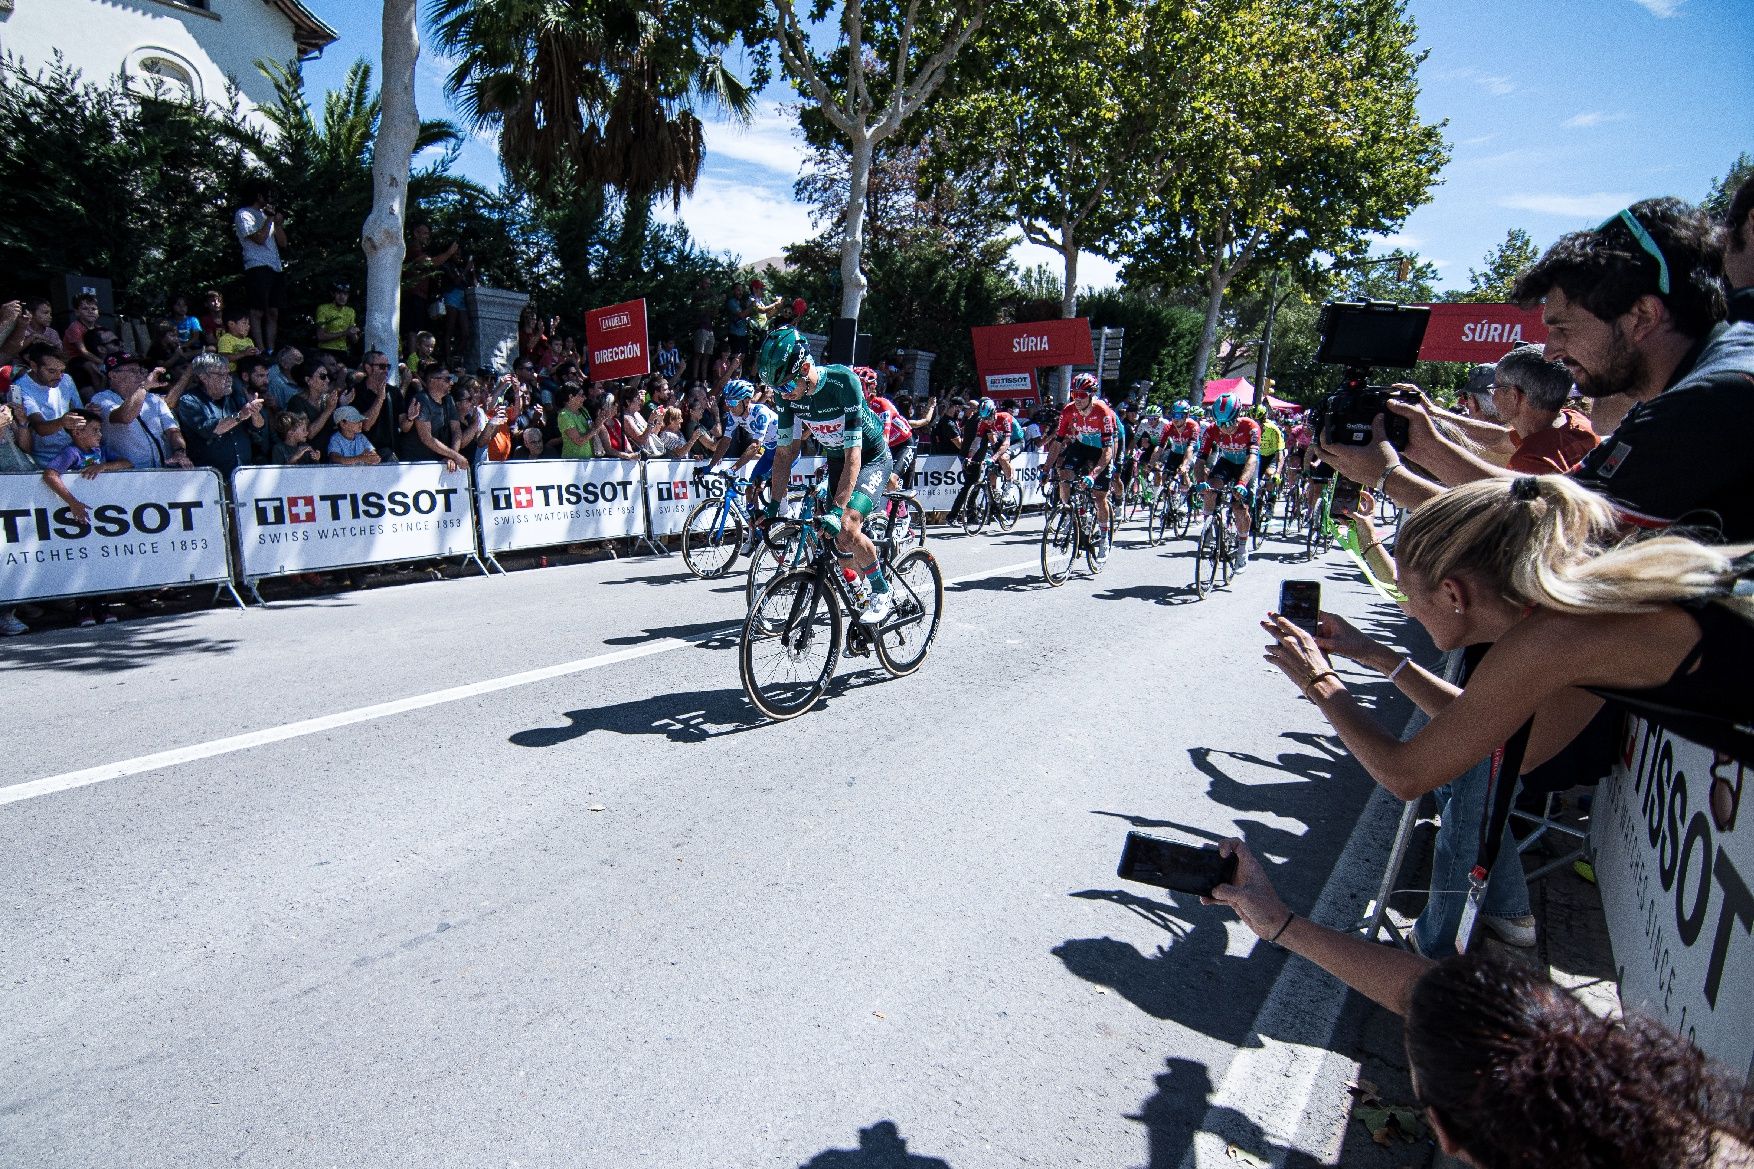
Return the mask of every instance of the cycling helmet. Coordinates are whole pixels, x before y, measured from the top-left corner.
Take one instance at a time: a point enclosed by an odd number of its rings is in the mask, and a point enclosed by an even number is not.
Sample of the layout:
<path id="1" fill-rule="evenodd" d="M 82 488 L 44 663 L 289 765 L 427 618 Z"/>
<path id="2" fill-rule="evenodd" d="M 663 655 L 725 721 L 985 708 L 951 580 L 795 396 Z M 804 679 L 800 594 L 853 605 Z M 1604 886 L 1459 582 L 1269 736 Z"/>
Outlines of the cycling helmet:
<path id="1" fill-rule="evenodd" d="M 754 387 L 745 379 L 730 379 L 723 388 L 723 399 L 727 405 L 733 405 L 738 402 L 751 398 L 754 392 Z"/>
<path id="2" fill-rule="evenodd" d="M 757 362 L 757 373 L 762 381 L 780 390 L 795 380 L 798 374 L 812 359 L 808 342 L 797 330 L 784 326 L 771 332 L 761 347 Z"/>
<path id="3" fill-rule="evenodd" d="M 1268 412 L 1265 404 L 1258 404 L 1249 411 L 1251 417 L 1260 422 L 1265 422 L 1268 417 Z"/>
<path id="4" fill-rule="evenodd" d="M 982 419 L 989 419 L 995 416 L 996 410 L 995 402 L 989 397 L 983 397 L 979 400 L 978 409 L 978 417 Z"/>
<path id="5" fill-rule="evenodd" d="M 1212 404 L 1212 414 L 1214 422 L 1220 425 L 1228 425 L 1237 419 L 1240 409 L 1240 404 L 1235 394 L 1226 392 L 1218 396 Z"/>
<path id="6" fill-rule="evenodd" d="M 1185 400 L 1178 400 L 1173 405 L 1171 411 L 1173 417 L 1177 420 L 1183 420 L 1189 417 L 1193 412 L 1192 408 L 1189 402 Z"/>
<path id="7" fill-rule="evenodd" d="M 1146 408 L 1144 415 L 1146 419 L 1154 421 L 1162 417 L 1162 408 L 1154 404 Z"/>
<path id="8" fill-rule="evenodd" d="M 1071 395 L 1076 396 L 1088 396 L 1095 395 L 1098 391 L 1098 382 L 1095 376 L 1089 373 L 1081 373 L 1073 378 L 1071 384 Z"/>
<path id="9" fill-rule="evenodd" d="M 875 396 L 877 392 L 877 372 L 872 368 L 865 366 L 853 366 L 853 371 L 857 376 L 861 384 L 862 389 L 867 398 Z"/>

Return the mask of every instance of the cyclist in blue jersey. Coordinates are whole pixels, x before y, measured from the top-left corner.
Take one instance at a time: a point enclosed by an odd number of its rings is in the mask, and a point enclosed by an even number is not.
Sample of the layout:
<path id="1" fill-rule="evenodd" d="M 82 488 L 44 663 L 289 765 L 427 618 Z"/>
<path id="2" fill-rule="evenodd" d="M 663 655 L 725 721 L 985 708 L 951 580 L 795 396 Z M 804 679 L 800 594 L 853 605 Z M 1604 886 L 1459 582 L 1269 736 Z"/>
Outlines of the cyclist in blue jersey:
<path id="1" fill-rule="evenodd" d="M 778 419 L 774 411 L 754 400 L 755 389 L 751 383 L 742 379 L 732 379 L 726 383 L 722 392 L 725 408 L 724 433 L 708 460 L 708 470 L 714 470 L 728 451 L 735 451 L 737 458 L 729 470 L 734 475 L 753 461 L 746 490 L 746 505 L 753 519 L 741 550 L 748 555 L 760 544 L 765 518 L 757 508 L 761 486 L 771 472 L 778 435 Z"/>

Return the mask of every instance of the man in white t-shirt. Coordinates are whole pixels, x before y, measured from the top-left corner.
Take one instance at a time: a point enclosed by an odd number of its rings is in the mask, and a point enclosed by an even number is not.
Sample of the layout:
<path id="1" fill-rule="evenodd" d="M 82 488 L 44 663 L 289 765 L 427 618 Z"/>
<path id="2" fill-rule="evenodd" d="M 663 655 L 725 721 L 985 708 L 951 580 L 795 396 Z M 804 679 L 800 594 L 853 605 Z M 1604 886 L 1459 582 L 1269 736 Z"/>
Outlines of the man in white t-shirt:
<path id="1" fill-rule="evenodd" d="M 37 342 L 27 347 L 22 356 L 29 367 L 29 373 L 14 380 L 8 399 L 23 406 L 34 437 L 33 456 L 40 467 L 46 468 L 71 445 L 70 423 L 76 428 L 81 420 L 68 412 L 84 407 L 83 402 L 66 370 L 67 359 L 60 349 L 45 342 Z"/>
<path id="2" fill-rule="evenodd" d="M 242 249 L 246 303 L 250 313 L 252 336 L 259 352 L 272 352 L 275 346 L 279 310 L 285 306 L 286 297 L 280 250 L 287 242 L 283 224 L 283 214 L 269 201 L 269 187 L 263 180 L 251 179 L 244 184 L 241 196 L 242 205 L 234 212 L 234 229 Z"/>
<path id="3" fill-rule="evenodd" d="M 162 369 L 155 369 L 149 374 L 134 355 L 123 353 L 108 358 L 108 388 L 94 395 L 90 405 L 102 416 L 103 448 L 114 458 L 126 459 L 136 470 L 170 467 L 187 468 L 192 467 L 173 407 L 158 391 L 168 384 Z"/>

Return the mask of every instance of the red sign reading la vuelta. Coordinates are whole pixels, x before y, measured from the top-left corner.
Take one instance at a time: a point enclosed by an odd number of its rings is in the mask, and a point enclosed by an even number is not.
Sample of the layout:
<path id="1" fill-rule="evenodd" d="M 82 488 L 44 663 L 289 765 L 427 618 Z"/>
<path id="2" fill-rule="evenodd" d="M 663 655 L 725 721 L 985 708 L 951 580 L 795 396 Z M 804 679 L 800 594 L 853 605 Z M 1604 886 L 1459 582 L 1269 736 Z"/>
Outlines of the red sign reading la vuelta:
<path id="1" fill-rule="evenodd" d="M 644 375 L 651 370 L 645 299 L 589 310 L 586 314 L 586 331 L 590 377 L 596 380 L 610 380 Z"/>

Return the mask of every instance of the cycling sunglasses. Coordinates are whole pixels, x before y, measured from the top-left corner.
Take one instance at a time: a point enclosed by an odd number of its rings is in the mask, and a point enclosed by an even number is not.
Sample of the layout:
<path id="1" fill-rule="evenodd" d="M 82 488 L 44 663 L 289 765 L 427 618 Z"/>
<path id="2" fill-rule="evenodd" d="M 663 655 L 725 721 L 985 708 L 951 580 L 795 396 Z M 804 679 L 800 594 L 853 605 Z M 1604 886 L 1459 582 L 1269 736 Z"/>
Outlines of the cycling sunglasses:
<path id="1" fill-rule="evenodd" d="M 1670 269 L 1665 257 L 1649 233 L 1629 209 L 1623 209 L 1603 222 L 1597 229 L 1599 235 L 1617 222 L 1624 224 L 1640 247 L 1656 261 L 1659 267 L 1658 290 L 1666 296 L 1671 290 Z"/>

